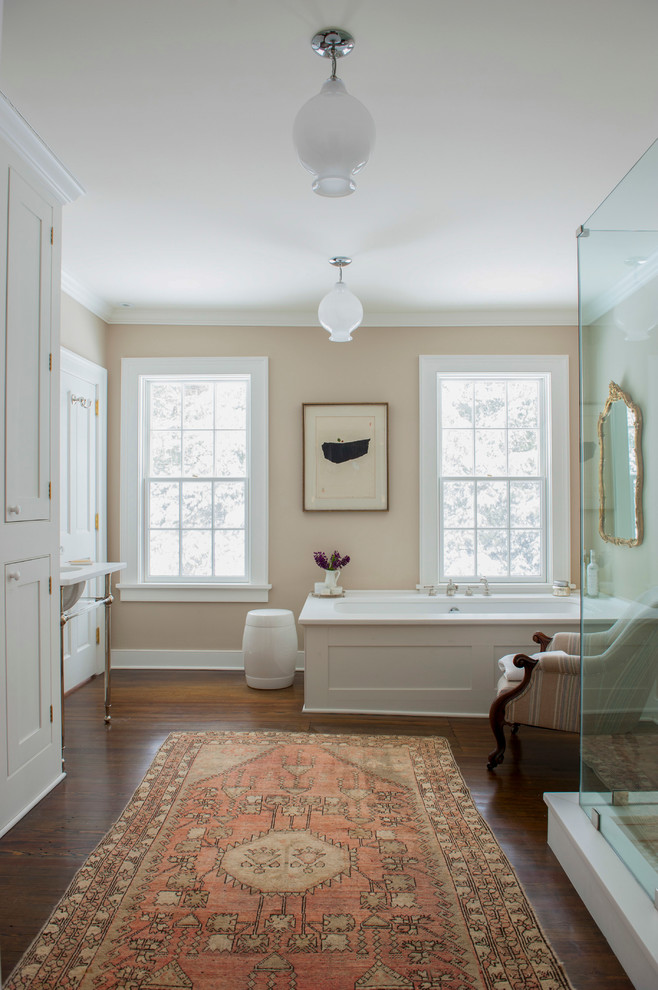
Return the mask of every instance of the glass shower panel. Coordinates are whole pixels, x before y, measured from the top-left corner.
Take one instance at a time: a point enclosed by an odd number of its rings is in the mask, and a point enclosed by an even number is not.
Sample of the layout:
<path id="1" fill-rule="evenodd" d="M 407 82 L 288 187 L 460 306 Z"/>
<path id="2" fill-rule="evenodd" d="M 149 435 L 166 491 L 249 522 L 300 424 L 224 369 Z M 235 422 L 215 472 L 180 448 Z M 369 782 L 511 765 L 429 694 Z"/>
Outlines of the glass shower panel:
<path id="1" fill-rule="evenodd" d="M 658 887 L 658 529 L 652 509 L 658 502 L 658 196 L 658 146 L 657 142 L 589 219 L 578 237 L 581 359 L 582 578 L 581 583 L 582 708 L 580 804 L 653 901 Z"/>

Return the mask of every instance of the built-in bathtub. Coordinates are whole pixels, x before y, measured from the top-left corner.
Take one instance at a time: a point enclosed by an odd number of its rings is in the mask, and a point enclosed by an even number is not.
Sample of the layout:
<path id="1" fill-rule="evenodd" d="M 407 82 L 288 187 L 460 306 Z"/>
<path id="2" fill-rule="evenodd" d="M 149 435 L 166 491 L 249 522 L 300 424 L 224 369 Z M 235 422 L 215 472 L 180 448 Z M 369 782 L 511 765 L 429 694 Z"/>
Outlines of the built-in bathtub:
<path id="1" fill-rule="evenodd" d="M 558 631 L 579 630 L 579 597 L 555 597 L 549 594 L 515 595 L 511 594 L 436 596 L 410 591 L 349 591 L 341 598 L 308 597 L 299 618 L 305 637 L 305 711 L 328 712 L 481 716 L 488 713 L 500 672 L 497 661 L 506 654 L 539 650 L 531 637 L 536 630 L 551 635 Z M 601 601 L 601 629 L 608 624 L 606 609 Z"/>
<path id="2" fill-rule="evenodd" d="M 337 618 L 366 619 L 373 617 L 374 621 L 395 622 L 441 621 L 445 622 L 504 621 L 511 616 L 514 621 L 531 622 L 558 617 L 566 621 L 579 621 L 579 602 L 577 598 L 558 598 L 551 595 L 518 596 L 510 595 L 496 597 L 474 596 L 446 597 L 416 596 L 384 597 L 380 599 L 373 596 L 361 598 L 362 593 L 356 592 L 353 598 L 348 594 L 343 598 L 330 599 L 330 610 Z"/>

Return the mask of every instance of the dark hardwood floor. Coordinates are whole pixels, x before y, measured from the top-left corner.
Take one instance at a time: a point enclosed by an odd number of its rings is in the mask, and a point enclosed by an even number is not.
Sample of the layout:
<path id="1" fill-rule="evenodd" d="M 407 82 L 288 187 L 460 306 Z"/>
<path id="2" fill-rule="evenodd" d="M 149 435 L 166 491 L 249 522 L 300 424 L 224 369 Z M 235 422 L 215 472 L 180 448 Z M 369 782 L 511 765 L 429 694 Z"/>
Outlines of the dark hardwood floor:
<path id="1" fill-rule="evenodd" d="M 578 789 L 578 736 L 525 727 L 508 745 L 505 763 L 493 773 L 486 770 L 486 758 L 494 743 L 486 719 L 318 715 L 302 713 L 303 681 L 299 673 L 293 687 L 279 691 L 255 691 L 246 686 L 242 673 L 193 671 L 116 671 L 113 680 L 113 719 L 110 728 L 103 725 L 102 678 L 97 678 L 66 697 L 66 779 L 0 840 L 0 949 L 5 980 L 65 891 L 76 870 L 120 814 L 168 733 L 175 730 L 232 729 L 238 731 L 264 728 L 316 732 L 357 732 L 446 736 L 477 805 L 511 861 L 547 935 L 576 990 L 632 990 L 632 986 L 546 843 L 546 809 L 541 795 L 546 791 L 572 791 Z"/>

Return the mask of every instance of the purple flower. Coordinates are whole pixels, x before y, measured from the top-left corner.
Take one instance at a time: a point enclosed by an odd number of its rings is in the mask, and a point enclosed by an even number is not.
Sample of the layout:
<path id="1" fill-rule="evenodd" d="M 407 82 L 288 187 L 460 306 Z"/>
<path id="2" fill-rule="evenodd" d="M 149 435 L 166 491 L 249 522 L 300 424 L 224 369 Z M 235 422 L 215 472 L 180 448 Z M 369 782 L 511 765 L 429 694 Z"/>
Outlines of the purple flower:
<path id="1" fill-rule="evenodd" d="M 315 561 L 319 567 L 325 570 L 338 570 L 347 565 L 351 561 L 349 556 L 341 557 L 340 552 L 336 549 L 329 557 L 322 551 L 317 551 L 313 553 Z"/>

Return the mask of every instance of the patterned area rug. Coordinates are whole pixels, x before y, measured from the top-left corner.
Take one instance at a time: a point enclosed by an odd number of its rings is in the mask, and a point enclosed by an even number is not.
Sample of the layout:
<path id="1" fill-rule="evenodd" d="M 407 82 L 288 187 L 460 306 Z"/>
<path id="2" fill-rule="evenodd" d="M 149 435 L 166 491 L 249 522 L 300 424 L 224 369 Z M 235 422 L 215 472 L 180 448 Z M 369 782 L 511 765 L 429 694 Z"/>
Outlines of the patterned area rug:
<path id="1" fill-rule="evenodd" d="M 658 871 L 658 816 L 647 813 L 634 816 L 626 816 L 618 821 L 618 825 L 641 853 L 646 861 L 654 870 Z"/>
<path id="2" fill-rule="evenodd" d="M 561 990 L 569 987 L 511 867 L 473 803 L 445 739 L 434 738 L 286 733 L 178 732 L 168 737 L 123 815 L 81 869 L 42 932 L 9 979 L 4 990 L 65 988 L 69 990 L 399 990 Z"/>
<path id="3" fill-rule="evenodd" d="M 641 732 L 607 735 L 587 735 L 582 737 L 582 761 L 593 770 L 603 784 L 611 790 L 634 791 L 658 791 L 658 730 Z"/>

